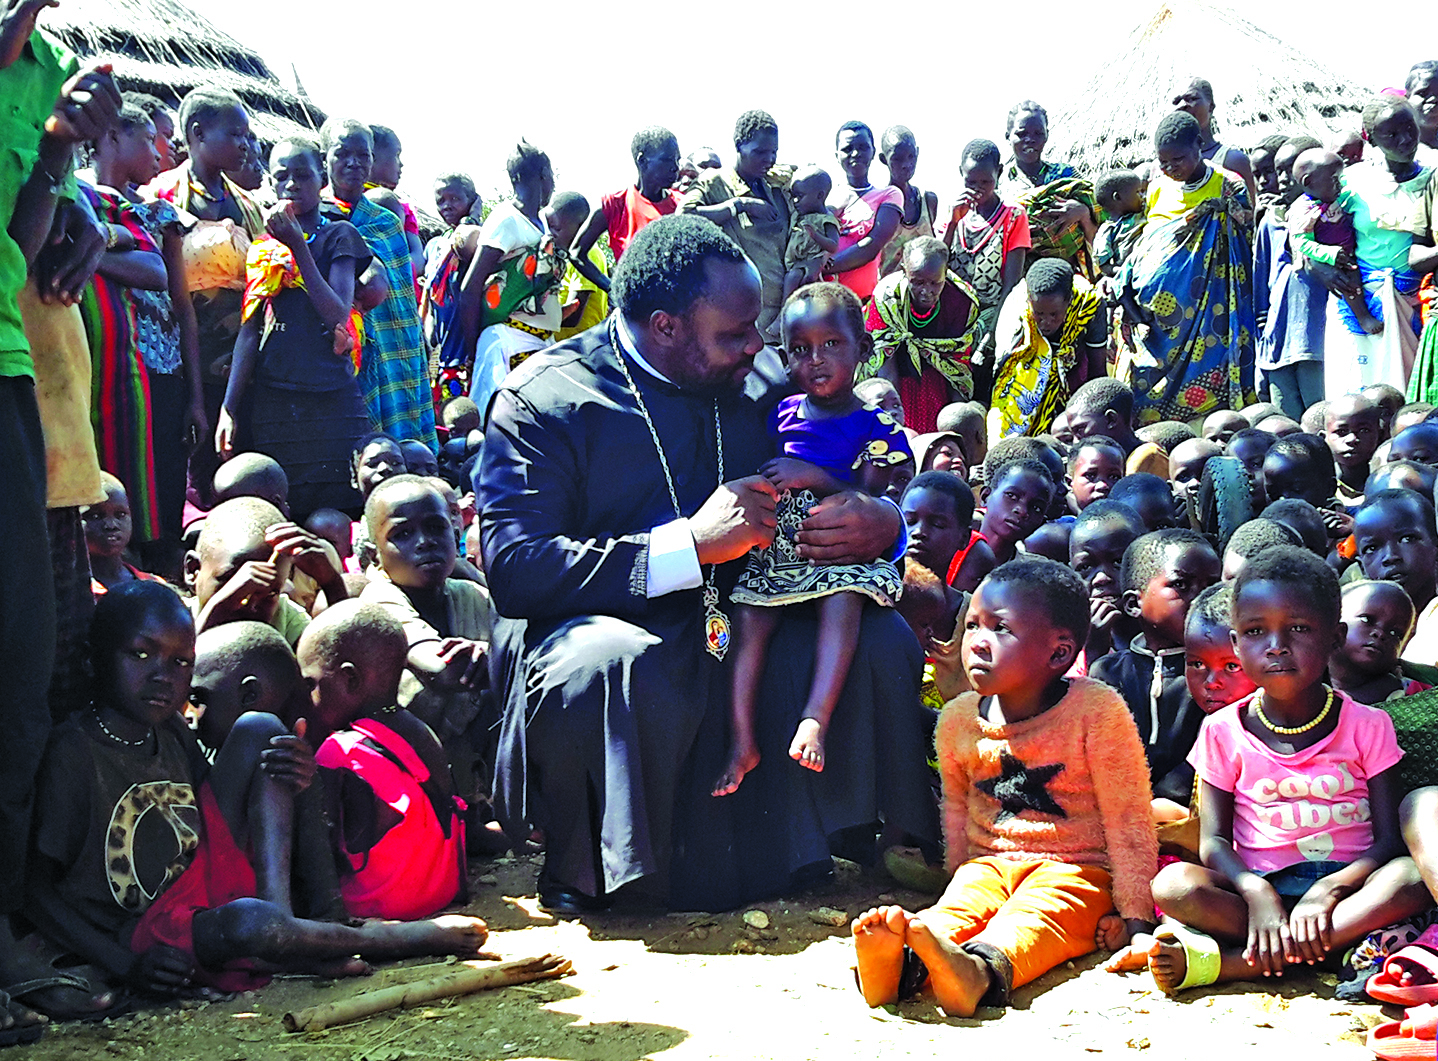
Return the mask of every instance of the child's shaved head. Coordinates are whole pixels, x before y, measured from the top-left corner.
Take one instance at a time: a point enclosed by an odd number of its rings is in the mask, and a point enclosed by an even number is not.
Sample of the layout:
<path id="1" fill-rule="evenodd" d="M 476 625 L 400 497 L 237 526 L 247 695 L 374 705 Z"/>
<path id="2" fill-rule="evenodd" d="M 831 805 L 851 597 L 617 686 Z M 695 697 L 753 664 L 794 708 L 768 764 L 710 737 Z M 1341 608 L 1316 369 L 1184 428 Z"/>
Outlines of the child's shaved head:
<path id="1" fill-rule="evenodd" d="M 219 467 L 213 476 L 212 487 L 218 503 L 246 496 L 264 499 L 282 511 L 287 510 L 289 482 L 285 471 L 274 459 L 261 453 L 245 452 L 236 455 Z"/>
<path id="2" fill-rule="evenodd" d="M 327 729 L 339 728 L 357 717 L 354 711 L 383 709 L 395 705 L 408 653 L 408 642 L 400 622 L 384 606 L 347 599 L 327 608 L 307 626 L 300 639 L 297 654 L 302 673 L 314 689 L 313 700 Z M 326 702 L 333 688 L 341 694 L 333 698 L 340 711 L 330 712 Z"/>
<path id="3" fill-rule="evenodd" d="M 203 631 L 196 641 L 196 661 L 191 684 L 191 698 L 199 737 L 206 746 L 217 751 L 240 715 L 251 710 L 274 714 L 290 725 L 291 701 L 302 685 L 298 661 L 281 634 L 268 624 L 252 621 L 237 621 Z"/>

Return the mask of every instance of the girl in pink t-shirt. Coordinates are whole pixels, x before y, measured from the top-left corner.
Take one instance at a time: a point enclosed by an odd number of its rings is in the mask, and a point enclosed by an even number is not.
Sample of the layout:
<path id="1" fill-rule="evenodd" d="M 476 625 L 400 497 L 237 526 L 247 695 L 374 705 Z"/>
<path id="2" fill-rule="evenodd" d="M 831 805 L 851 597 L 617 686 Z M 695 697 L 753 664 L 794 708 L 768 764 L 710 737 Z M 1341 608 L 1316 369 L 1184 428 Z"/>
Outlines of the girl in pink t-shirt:
<path id="1" fill-rule="evenodd" d="M 1343 641 L 1339 589 L 1334 573 L 1319 557 L 1302 550 L 1270 550 L 1251 558 L 1234 583 L 1232 613 L 1236 653 L 1245 673 L 1259 686 L 1256 693 L 1207 717 L 1189 759 L 1199 779 L 1202 865 L 1179 863 L 1165 867 L 1153 881 L 1154 898 L 1167 920 L 1148 944 L 1148 964 L 1158 986 L 1168 992 L 1214 982 L 1282 975 L 1289 964 L 1323 962 L 1373 931 L 1421 911 L 1430 901 L 1387 864 L 1404 853 L 1398 822 L 1395 764 L 1403 757 L 1387 714 L 1359 704 L 1324 684 L 1328 657 Z"/>

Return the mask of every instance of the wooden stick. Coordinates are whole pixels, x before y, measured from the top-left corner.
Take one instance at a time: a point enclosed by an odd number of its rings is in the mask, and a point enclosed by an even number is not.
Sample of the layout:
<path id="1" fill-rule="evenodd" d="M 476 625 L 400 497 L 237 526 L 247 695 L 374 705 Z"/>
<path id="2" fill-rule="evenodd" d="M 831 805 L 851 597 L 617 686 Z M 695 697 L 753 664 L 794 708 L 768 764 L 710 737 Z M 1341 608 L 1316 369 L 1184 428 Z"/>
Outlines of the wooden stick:
<path id="1" fill-rule="evenodd" d="M 364 993 L 349 998 L 283 1015 L 283 1026 L 290 1032 L 318 1031 L 395 1009 L 407 1008 L 441 999 L 460 996 L 479 991 L 564 976 L 573 973 L 572 964 L 562 956 L 547 954 L 541 956 L 482 966 L 467 961 L 451 972 L 425 980 Z"/>

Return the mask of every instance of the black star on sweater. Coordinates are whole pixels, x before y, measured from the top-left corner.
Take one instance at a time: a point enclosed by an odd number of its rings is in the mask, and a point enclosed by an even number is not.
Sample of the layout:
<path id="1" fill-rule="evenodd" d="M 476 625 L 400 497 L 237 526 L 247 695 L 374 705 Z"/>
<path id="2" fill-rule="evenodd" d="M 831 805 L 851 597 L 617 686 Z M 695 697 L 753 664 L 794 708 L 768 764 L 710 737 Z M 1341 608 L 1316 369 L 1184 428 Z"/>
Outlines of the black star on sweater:
<path id="1" fill-rule="evenodd" d="M 1000 809 L 995 819 L 995 825 L 1016 817 L 1026 810 L 1066 819 L 1066 813 L 1047 791 L 1046 784 L 1065 768 L 1062 763 L 1033 767 L 1029 767 L 1007 751 L 1000 751 L 1001 774 L 993 778 L 976 782 L 976 788 L 1000 803 Z"/>

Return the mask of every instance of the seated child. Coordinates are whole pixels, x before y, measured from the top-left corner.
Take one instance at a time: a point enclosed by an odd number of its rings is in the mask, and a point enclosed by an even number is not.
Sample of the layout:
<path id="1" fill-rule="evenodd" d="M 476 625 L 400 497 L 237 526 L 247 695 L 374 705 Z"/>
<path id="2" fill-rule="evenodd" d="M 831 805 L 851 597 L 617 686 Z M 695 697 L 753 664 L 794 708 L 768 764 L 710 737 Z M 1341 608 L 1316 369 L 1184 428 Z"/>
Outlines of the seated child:
<path id="1" fill-rule="evenodd" d="M 1338 475 L 1337 496 L 1350 515 L 1362 504 L 1364 487 L 1370 472 L 1374 454 L 1380 442 L 1381 408 L 1362 394 L 1348 394 L 1326 402 L 1324 437 L 1331 451 Z"/>
<path id="2" fill-rule="evenodd" d="M 1172 489 L 1167 480 L 1151 473 L 1138 472 L 1128 474 L 1118 481 L 1109 492 L 1109 499 L 1126 504 L 1138 514 L 1149 531 L 1178 527 L 1179 522 Z"/>
<path id="3" fill-rule="evenodd" d="M 904 492 L 900 505 L 908 530 L 908 543 L 904 558 L 935 572 L 947 572 L 958 549 L 970 541 L 974 501 L 972 490 L 958 477 L 942 472 L 926 472 L 915 478 Z M 946 615 L 935 627 L 936 641 L 949 642 L 954 639 L 956 618 L 963 604 L 965 594 L 946 584 Z"/>
<path id="4" fill-rule="evenodd" d="M 1352 529 L 1352 520 L 1336 497 L 1337 481 L 1336 467 L 1329 447 L 1320 436 L 1296 433 L 1276 440 L 1264 458 L 1262 472 L 1264 494 L 1268 502 L 1290 497 L 1306 500 L 1317 509 L 1324 520 L 1331 542 L 1347 537 Z"/>
<path id="5" fill-rule="evenodd" d="M 1077 574 L 1050 560 L 1024 557 L 999 566 L 978 587 L 965 622 L 962 657 L 974 689 L 948 704 L 935 735 L 942 777 L 947 865 L 955 872 L 939 903 L 915 914 L 893 905 L 870 910 L 853 921 L 859 985 L 870 1006 L 891 1004 L 927 985 L 948 1015 L 969 1017 L 980 1004 L 1006 1006 L 1013 989 L 1097 947 L 1122 948 L 1133 934 L 1151 931 L 1152 903 L 1148 883 L 1158 858 L 1142 752 L 1132 720 L 1114 692 L 1085 678 L 1064 678 L 1087 636 L 1088 600 Z"/>
<path id="6" fill-rule="evenodd" d="M 1408 594 L 1417 614 L 1412 637 L 1402 649 L 1401 659 L 1431 667 L 1438 662 L 1438 594 L 1438 534 L 1435 529 L 1433 504 L 1425 497 L 1405 488 L 1370 494 L 1354 519 L 1354 533 L 1357 561 L 1366 579 L 1395 582 Z"/>
<path id="7" fill-rule="evenodd" d="M 1322 400 L 1311 404 L 1303 413 L 1299 422 L 1301 430 L 1306 433 L 1317 434 L 1322 434 L 1325 429 L 1328 401 Z"/>
<path id="8" fill-rule="evenodd" d="M 986 507 L 980 527 L 954 556 L 947 573 L 947 583 L 961 591 L 972 592 L 987 574 L 997 566 L 1014 558 L 1018 543 L 1034 532 L 1046 519 L 1057 488 L 1047 465 L 1034 458 L 1014 457 L 986 463 L 986 484 L 980 492 Z"/>
<path id="9" fill-rule="evenodd" d="M 1243 669 L 1233 647 L 1231 611 L 1232 588 L 1230 583 L 1221 582 L 1207 588 L 1194 599 L 1187 617 L 1184 636 L 1186 680 L 1190 696 L 1204 714 L 1209 715 L 1250 695 L 1257 687 Z"/>
<path id="10" fill-rule="evenodd" d="M 1414 694 L 1429 687 L 1424 683 L 1404 678 L 1399 663 L 1399 653 L 1413 628 L 1415 616 L 1413 603 L 1401 586 L 1393 582 L 1362 580 L 1342 586 L 1341 616 L 1346 628 L 1344 641 L 1329 657 L 1329 676 L 1332 686 L 1358 703 L 1376 706 L 1387 700 Z"/>
<path id="11" fill-rule="evenodd" d="M 866 309 L 866 325 L 874 344 L 872 353 L 860 370 L 863 376 L 884 372 L 896 381 L 911 429 L 921 432 L 936 430 L 938 414 L 955 398 L 967 402 L 974 394 L 974 369 L 972 355 L 977 339 L 977 308 L 975 291 L 948 269 L 948 253 L 942 242 L 931 236 L 919 236 L 906 243 L 900 255 L 900 269 L 880 280 Z"/>
<path id="12" fill-rule="evenodd" d="M 307 627 L 296 656 L 311 693 L 310 739 L 317 744 L 316 761 L 325 774 L 332 843 L 341 865 L 340 892 L 353 917 L 421 918 L 467 896 L 464 802 L 455 796 L 444 752 L 431 730 L 410 712 L 396 708 L 399 683 L 406 665 L 407 643 L 402 625 L 385 608 L 369 603 L 348 600 L 326 610 Z"/>
<path id="13" fill-rule="evenodd" d="M 106 979 L 169 998 L 203 986 L 231 990 L 255 986 L 257 970 L 322 970 L 331 975 L 364 971 L 352 957 L 395 958 L 432 954 L 476 955 L 487 934 L 480 920 L 456 916 L 418 924 L 370 923 L 361 927 L 297 919 L 288 907 L 290 789 L 260 769 L 260 753 L 283 728 L 274 717 L 252 714 L 237 721 L 211 768 L 178 714 L 188 695 L 195 650 L 194 625 L 181 599 L 167 585 L 139 582 L 118 586 L 98 601 L 90 635 L 96 698 L 92 710 L 73 716 L 55 730 L 43 762 L 37 788 L 35 845 L 27 887 L 26 913 L 51 944 L 98 969 Z"/>
<path id="14" fill-rule="evenodd" d="M 1078 388 L 1069 399 L 1066 408 L 1069 429 L 1077 442 L 1092 435 L 1101 435 L 1114 440 L 1123 450 L 1126 458 L 1143 444 L 1133 430 L 1132 421 L 1134 400 L 1132 388 L 1114 377 L 1103 376 L 1089 381 Z"/>
<path id="15" fill-rule="evenodd" d="M 1387 462 L 1391 463 L 1404 460 L 1411 461 L 1430 467 L 1438 468 L 1438 424 L 1430 419 L 1406 429 L 1394 436 L 1388 451 Z"/>
<path id="16" fill-rule="evenodd" d="M 884 496 L 898 504 L 909 484 L 916 477 L 916 468 L 912 455 L 894 466 L 891 470 L 890 482 Z M 470 526 L 477 524 L 479 520 L 474 520 Z"/>
<path id="17" fill-rule="evenodd" d="M 961 439 L 953 433 L 935 432 L 913 436 L 912 441 L 918 475 L 930 471 L 944 471 L 952 473 L 962 479 L 966 478 L 968 466 Z"/>
<path id="18" fill-rule="evenodd" d="M 1407 400 L 1403 390 L 1388 383 L 1375 383 L 1362 386 L 1360 393 L 1378 405 L 1382 413 L 1381 430 L 1386 438 L 1398 433 L 1392 426 L 1397 414 Z"/>
<path id="19" fill-rule="evenodd" d="M 372 432 L 357 441 L 351 460 L 351 481 L 360 494 L 362 504 L 376 486 L 385 479 L 409 472 L 400 441 L 383 432 Z M 365 523 L 362 519 L 353 523 L 351 532 L 353 553 L 360 571 L 365 571 L 373 562 L 373 549 L 365 534 Z"/>
<path id="20" fill-rule="evenodd" d="M 906 426 L 906 421 L 904 407 L 897 389 L 892 382 L 882 377 L 872 377 L 854 386 L 854 394 L 865 404 L 878 408 L 886 413 L 901 426 Z M 914 435 L 910 434 L 911 442 Z"/>
<path id="21" fill-rule="evenodd" d="M 1226 446 L 1237 432 L 1250 428 L 1250 424 L 1242 414 L 1232 410 L 1222 409 L 1209 414 L 1203 421 L 1201 434 L 1203 438 L 1217 443 L 1222 446 Z"/>
<path id="22" fill-rule="evenodd" d="M 1161 420 L 1137 429 L 1136 436 L 1143 442 L 1153 442 L 1161 448 L 1166 455 L 1183 442 L 1198 438 L 1197 434 L 1185 423 L 1175 420 Z"/>
<path id="23" fill-rule="evenodd" d="M 959 436 L 966 459 L 976 468 L 983 464 L 988 455 L 987 430 L 984 407 L 976 401 L 950 403 L 942 409 L 936 419 L 936 429 L 941 432 L 950 432 Z"/>
<path id="24" fill-rule="evenodd" d="M 1343 191 L 1340 175 L 1344 167 L 1343 159 L 1331 151 L 1317 147 L 1303 152 L 1292 164 L 1292 177 L 1304 191 L 1288 209 L 1287 227 L 1296 258 L 1305 258 L 1339 268 L 1357 283 L 1359 276 L 1356 254 L 1357 237 L 1352 216 L 1338 201 Z M 1342 303 L 1365 334 L 1376 335 L 1383 331 L 1383 323 L 1372 316 L 1360 288 L 1360 292 L 1342 297 Z"/>
<path id="25" fill-rule="evenodd" d="M 1255 428 L 1244 428 L 1235 433 L 1228 442 L 1225 453 L 1241 462 L 1260 495 L 1263 487 L 1262 468 L 1267 454 L 1277 440 L 1273 435 Z"/>
<path id="26" fill-rule="evenodd" d="M 488 683 L 486 662 L 493 617 L 487 592 L 476 583 L 452 577 L 457 556 L 457 542 L 446 502 L 431 480 L 405 475 L 386 480 L 372 491 L 366 505 L 366 523 L 377 554 L 376 568 L 360 599 L 383 608 L 402 624 L 410 650 L 396 702 L 435 731 L 446 751 L 465 798 L 476 795 L 475 746 L 468 736 L 472 724 L 480 716 Z"/>
<path id="27" fill-rule="evenodd" d="M 339 884 L 325 820 L 324 785 L 315 783 L 316 767 L 313 751 L 305 741 L 309 700 L 294 654 L 279 633 L 267 624 L 239 620 L 198 634 L 189 700 L 183 711 L 208 761 L 213 764 L 240 718 L 250 712 L 276 717 L 286 728 L 275 732 L 259 755 L 261 770 L 294 793 L 291 893 L 294 911 L 302 917 L 344 921 L 348 916 L 339 893 Z"/>
<path id="28" fill-rule="evenodd" d="M 239 497 L 219 505 L 208 514 L 194 549 L 185 555 L 184 570 L 186 585 L 195 595 L 193 603 L 197 626 L 201 631 L 235 620 L 254 620 L 272 625 L 294 646 L 308 621 L 307 613 L 283 593 L 291 571 L 301 571 L 315 580 L 331 602 L 346 599 L 347 591 L 332 555 L 320 538 L 285 520 L 277 508 L 255 497 Z"/>
<path id="29" fill-rule="evenodd" d="M 1241 415 L 1247 420 L 1249 427 L 1255 427 L 1264 419 L 1273 415 L 1282 415 L 1282 410 L 1277 404 L 1270 402 L 1259 402 L 1252 405 L 1246 406 L 1241 410 Z"/>
<path id="30" fill-rule="evenodd" d="M 1126 648 L 1090 663 L 1089 676 L 1119 691 L 1135 720 L 1147 757 L 1153 794 L 1186 806 L 1192 789 L 1192 773 L 1185 762 L 1203 716 L 1188 693 L 1185 677 L 1184 632 L 1189 605 L 1199 592 L 1219 580 L 1219 560 L 1211 545 L 1196 531 L 1173 528 L 1144 534 L 1127 548 L 1119 575 L 1124 609 L 1140 629 Z"/>
<path id="31" fill-rule="evenodd" d="M 1284 525 L 1297 537 L 1304 547 L 1322 557 L 1327 555 L 1328 549 L 1327 529 L 1317 509 L 1306 501 L 1298 498 L 1283 498 L 1268 504 L 1260 514 L 1263 518 Z"/>
<path id="32" fill-rule="evenodd" d="M 1302 433 L 1303 429 L 1299 422 L 1281 413 L 1276 413 L 1256 421 L 1255 427 L 1272 435 L 1276 438 L 1281 438 L 1291 435 Z"/>
<path id="33" fill-rule="evenodd" d="M 345 573 L 357 573 L 358 569 L 353 553 L 351 534 L 351 519 L 335 508 L 321 508 L 312 512 L 302 525 L 306 530 L 327 542 L 334 548 Z"/>
<path id="34" fill-rule="evenodd" d="M 425 444 L 419 441 L 406 439 L 401 441 L 400 446 L 405 464 L 405 469 L 409 474 L 423 476 L 439 476 L 439 467 L 435 453 Z"/>
<path id="35" fill-rule="evenodd" d="M 256 497 L 267 501 L 287 516 L 289 485 L 288 478 L 282 466 L 272 458 L 262 453 L 242 452 L 233 455 L 216 470 L 212 482 L 212 490 L 217 504 L 240 497 Z"/>
<path id="36" fill-rule="evenodd" d="M 1050 428 L 1050 434 L 1058 442 L 1061 453 L 1066 454 L 1068 448 L 1074 444 L 1075 440 L 1069 425 L 1067 411 L 1062 411 L 1055 416 Z"/>
<path id="37" fill-rule="evenodd" d="M 1409 427 L 1422 422 L 1434 411 L 1434 406 L 1427 402 L 1420 401 L 1408 403 L 1399 408 L 1394 415 L 1386 433 L 1388 437 L 1394 436 Z"/>
<path id="38" fill-rule="evenodd" d="M 481 427 L 481 413 L 474 401 L 465 395 L 448 399 L 441 408 L 441 421 L 448 440 L 467 438 L 469 433 Z"/>
<path id="39" fill-rule="evenodd" d="M 1259 691 L 1206 717 L 1191 759 L 1200 782 L 1201 865 L 1177 863 L 1162 868 L 1152 884 L 1155 900 L 1168 919 L 1150 948 L 1149 967 L 1158 986 L 1168 993 L 1211 983 L 1283 975 L 1290 964 L 1323 962 L 1375 930 L 1426 909 L 1432 899 L 1403 873 L 1383 869 L 1404 851 L 1399 831 L 1394 767 L 1402 757 L 1390 718 L 1380 710 L 1361 705 L 1322 684 L 1332 650 L 1341 638 L 1339 587 L 1333 571 L 1319 558 L 1302 550 L 1270 550 L 1252 559 L 1233 585 L 1232 610 L 1236 655 Z"/>
<path id="40" fill-rule="evenodd" d="M 1297 534 L 1284 524 L 1261 517 L 1246 522 L 1239 526 L 1230 537 L 1224 552 L 1222 564 L 1222 581 L 1232 581 L 1251 557 L 1266 549 L 1275 547 L 1290 548 L 1303 544 Z"/>
<path id="41" fill-rule="evenodd" d="M 1181 442 L 1169 452 L 1168 478 L 1172 485 L 1173 492 L 1179 502 L 1186 506 L 1191 495 L 1195 495 L 1202 481 L 1204 469 L 1210 459 L 1223 454 L 1223 447 L 1217 442 L 1199 437 Z"/>
<path id="42" fill-rule="evenodd" d="M 1127 548 L 1147 531 L 1138 515 L 1126 505 L 1112 500 L 1103 500 L 1090 505 L 1075 521 L 1070 537 L 1070 565 L 1084 583 L 1090 598 L 1090 632 L 1076 665 L 1078 675 L 1087 675 L 1089 662 L 1098 660 L 1114 649 L 1126 649 L 1139 626 L 1125 611 L 1121 591 L 1121 565 Z"/>
<path id="43" fill-rule="evenodd" d="M 1095 262 L 1105 277 L 1115 277 L 1128 258 L 1144 228 L 1146 180 L 1133 170 L 1121 169 L 1106 172 L 1099 177 L 1095 186 L 1095 196 L 1106 217 L 1093 241 Z"/>
<path id="44" fill-rule="evenodd" d="M 132 531 L 132 518 L 127 492 L 118 478 L 106 472 L 101 472 L 101 485 L 105 493 L 104 500 L 83 508 L 81 512 L 90 564 L 92 593 L 97 597 L 117 585 L 136 580 L 159 580 L 156 576 L 135 567 L 123 559 L 130 542 Z"/>
<path id="45" fill-rule="evenodd" d="M 1114 486 L 1124 475 L 1125 454 L 1121 446 L 1113 440 L 1101 435 L 1090 435 L 1076 442 L 1069 452 L 1067 464 L 1071 510 L 1079 514 L 1091 504 L 1108 496 Z"/>
<path id="46" fill-rule="evenodd" d="M 1022 542 L 1022 551 L 1028 554 L 1047 557 L 1061 563 L 1068 564 L 1070 534 L 1073 524 L 1072 517 L 1061 521 L 1051 521 L 1043 524 Z"/>
<path id="47" fill-rule="evenodd" d="M 860 402 L 853 393 L 854 373 L 871 348 L 858 297 L 840 284 L 828 283 L 804 287 L 784 304 L 779 321 L 791 377 L 803 393 L 781 400 L 770 417 L 770 431 L 781 454 L 760 470 L 781 495 L 776 519 L 782 527 L 795 527 L 818 499 L 856 487 L 878 497 L 888 489 L 891 468 L 911 452 L 904 431 L 887 415 Z M 815 772 L 824 770 L 824 737 L 856 649 L 864 598 L 891 608 L 903 591 L 898 571 L 890 562 L 820 567 L 801 564 L 786 528 L 769 548 L 754 551 L 730 598 L 736 608 L 738 652 L 733 677 L 730 761 L 712 789 L 715 796 L 732 794 L 761 757 L 754 735 L 754 719 L 767 647 L 780 619 L 779 607 L 815 600 L 820 624 L 814 678 L 788 751 L 789 757 Z"/>
<path id="48" fill-rule="evenodd" d="M 838 220 L 825 204 L 832 189 L 832 179 L 822 167 L 808 166 L 795 173 L 789 188 L 794 218 L 785 248 L 784 261 L 785 273 L 783 292 L 785 300 L 802 286 L 819 280 L 822 268 L 837 250 L 839 243 Z"/>

